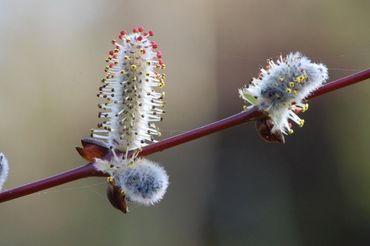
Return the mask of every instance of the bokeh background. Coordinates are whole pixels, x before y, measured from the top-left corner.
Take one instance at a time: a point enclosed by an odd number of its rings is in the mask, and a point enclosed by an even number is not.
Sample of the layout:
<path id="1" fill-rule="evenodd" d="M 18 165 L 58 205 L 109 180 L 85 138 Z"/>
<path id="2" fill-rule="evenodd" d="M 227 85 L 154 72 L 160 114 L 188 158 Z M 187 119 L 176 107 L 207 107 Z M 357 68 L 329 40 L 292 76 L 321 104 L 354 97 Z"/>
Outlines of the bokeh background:
<path id="1" fill-rule="evenodd" d="M 299 50 L 314 60 L 328 65 L 331 80 L 370 67 L 370 2 L 366 0 L 349 1 L 345 0 L 286 0 L 264 1 L 251 0 L 123 1 L 88 0 L 66 1 L 18 0 L 12 1 L 0 0 L 0 150 L 5 153 L 12 165 L 6 188 L 12 187 L 60 172 L 85 163 L 74 149 L 97 123 L 96 93 L 105 64 L 104 60 L 111 47 L 110 41 L 123 29 L 129 30 L 138 25 L 154 30 L 166 62 L 168 79 L 166 89 L 167 114 L 161 126 L 164 137 L 173 135 L 239 112 L 243 106 L 236 91 L 252 78 L 268 58 Z M 151 156 L 164 165 L 170 176 L 171 185 L 163 201 L 154 207 L 131 205 L 129 215 L 124 215 L 110 206 L 105 197 L 105 179 L 93 178 L 82 180 L 5 203 L 0 204 L 0 245 L 39 245 L 163 245 L 282 245 L 286 246 L 325 245 L 370 245 L 370 129 L 370 81 L 312 100 L 310 111 L 304 114 L 307 125 L 288 138 L 285 145 L 267 144 L 258 138 L 252 122 Z"/>

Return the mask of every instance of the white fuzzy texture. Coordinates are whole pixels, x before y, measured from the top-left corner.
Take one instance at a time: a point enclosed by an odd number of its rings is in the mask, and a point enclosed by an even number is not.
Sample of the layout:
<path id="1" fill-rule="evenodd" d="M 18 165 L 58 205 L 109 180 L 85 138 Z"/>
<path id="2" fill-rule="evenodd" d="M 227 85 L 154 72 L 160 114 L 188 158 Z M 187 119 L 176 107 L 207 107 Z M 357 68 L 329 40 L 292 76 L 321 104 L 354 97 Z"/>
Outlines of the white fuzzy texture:
<path id="1" fill-rule="evenodd" d="M 103 85 L 100 89 L 99 97 L 105 98 L 108 102 L 98 105 L 101 110 L 99 117 L 105 120 L 97 126 L 101 129 L 93 130 L 92 137 L 105 141 L 112 150 L 112 157 L 108 160 L 96 159 L 94 165 L 96 169 L 110 175 L 125 194 L 126 200 L 146 205 L 151 205 L 162 199 L 168 187 L 168 177 L 165 170 L 157 164 L 148 160 L 137 157 L 138 150 L 128 158 L 128 151 L 137 150 L 154 141 L 154 137 L 161 134 L 154 123 L 162 120 L 164 93 L 155 92 L 156 87 L 163 87 L 165 75 L 158 73 L 157 69 L 164 68 L 160 52 L 154 50 L 158 47 L 154 42 L 149 40 L 152 32 L 145 33 L 142 28 L 138 28 L 134 33 L 120 35 L 121 41 L 117 42 L 113 41 L 115 48 L 107 59 L 106 76 L 102 81 Z M 125 154 L 116 154 L 120 152 Z"/>
<path id="2" fill-rule="evenodd" d="M 0 191 L 1 191 L 6 180 L 8 176 L 9 168 L 8 162 L 4 154 L 2 153 L 0 153 Z"/>
<path id="3" fill-rule="evenodd" d="M 105 120 L 97 126 L 101 129 L 93 130 L 92 135 L 94 137 L 106 141 L 110 147 L 125 152 L 145 146 L 149 143 L 155 141 L 153 137 L 161 134 L 154 123 L 160 121 L 163 110 L 163 93 L 156 92 L 154 88 L 164 86 L 164 75 L 157 73 L 155 69 L 161 67 L 160 60 L 157 53 L 153 48 L 148 34 L 138 33 L 127 34 L 119 41 L 114 43 L 115 49 L 107 60 L 106 75 L 103 81 L 103 85 L 100 89 L 98 96 L 106 99 L 107 103 L 100 104 L 101 111 L 99 117 Z"/>
<path id="4" fill-rule="evenodd" d="M 257 106 L 259 109 L 267 112 L 273 121 L 274 125 L 271 132 L 280 131 L 284 133 L 292 133 L 291 124 L 289 124 L 289 119 L 301 126 L 303 126 L 304 121 L 297 116 L 296 112 L 306 110 L 308 105 L 301 102 L 306 98 L 314 91 L 324 84 L 329 77 L 326 65 L 313 63 L 299 52 L 290 53 L 285 58 L 281 57 L 275 62 L 270 60 L 265 70 L 261 69 L 258 78 L 254 78 L 248 86 L 239 90 L 240 96 L 251 106 Z"/>
<path id="5" fill-rule="evenodd" d="M 145 205 L 152 205 L 160 201 L 163 197 L 166 192 L 167 188 L 169 184 L 168 176 L 164 168 L 160 166 L 156 163 L 152 161 L 145 159 L 139 159 L 134 163 L 122 172 L 117 178 L 117 183 L 125 193 L 127 199 L 130 201 Z"/>
<path id="6" fill-rule="evenodd" d="M 109 173 L 110 175 L 114 177 L 115 182 L 122 190 L 125 194 L 126 199 L 129 201 L 144 205 L 153 205 L 161 200 L 166 192 L 169 184 L 169 179 L 165 169 L 154 162 L 147 159 L 137 159 L 134 161 L 128 161 L 118 157 L 116 157 L 110 162 L 103 160 L 96 160 L 95 165 L 98 170 Z M 111 164 L 119 168 L 114 170 L 111 168 Z"/>

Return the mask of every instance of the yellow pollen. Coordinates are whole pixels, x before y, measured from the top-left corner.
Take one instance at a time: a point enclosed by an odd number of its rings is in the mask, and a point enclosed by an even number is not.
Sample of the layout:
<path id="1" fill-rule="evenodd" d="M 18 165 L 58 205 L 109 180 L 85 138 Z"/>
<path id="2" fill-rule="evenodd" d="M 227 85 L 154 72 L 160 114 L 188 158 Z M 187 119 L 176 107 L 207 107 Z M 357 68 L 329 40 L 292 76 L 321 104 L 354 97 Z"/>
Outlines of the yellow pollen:
<path id="1" fill-rule="evenodd" d="M 125 55 L 124 57 L 124 61 L 125 59 L 126 61 L 130 59 L 129 56 Z"/>
<path id="2" fill-rule="evenodd" d="M 304 112 L 308 110 L 309 106 L 307 103 L 305 104 L 304 105 L 302 109 L 302 112 Z"/>
<path id="3" fill-rule="evenodd" d="M 287 93 L 291 93 L 293 91 L 289 88 L 287 88 L 286 91 Z"/>
<path id="4" fill-rule="evenodd" d="M 134 63 L 132 66 L 131 64 L 131 70 L 134 71 L 138 68 L 137 67 Z"/>
<path id="5" fill-rule="evenodd" d="M 160 79 L 159 86 L 161 88 L 163 88 L 165 85 L 165 83 L 163 79 Z"/>
<path id="6" fill-rule="evenodd" d="M 293 129 L 289 129 L 288 132 L 288 134 L 293 134 L 294 133 Z"/>
<path id="7" fill-rule="evenodd" d="M 114 182 L 114 178 L 112 176 L 108 176 L 110 177 L 107 177 L 107 182 L 111 183 L 112 185 Z"/>
<path id="8" fill-rule="evenodd" d="M 289 82 L 289 87 L 294 87 L 295 83 L 293 82 Z"/>
<path id="9" fill-rule="evenodd" d="M 302 119 L 300 120 L 298 125 L 300 126 L 298 127 L 303 127 L 304 125 L 304 121 L 305 123 L 304 119 Z"/>
<path id="10" fill-rule="evenodd" d="M 297 94 L 297 90 L 293 90 L 293 94 L 296 95 Z"/>

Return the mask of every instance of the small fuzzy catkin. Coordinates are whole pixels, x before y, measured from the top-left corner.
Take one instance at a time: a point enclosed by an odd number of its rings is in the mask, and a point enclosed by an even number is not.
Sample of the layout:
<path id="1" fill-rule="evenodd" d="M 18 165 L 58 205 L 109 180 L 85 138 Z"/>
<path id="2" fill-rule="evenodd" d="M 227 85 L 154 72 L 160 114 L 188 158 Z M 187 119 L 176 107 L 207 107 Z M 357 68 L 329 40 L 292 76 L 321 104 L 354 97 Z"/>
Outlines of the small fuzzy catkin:
<path id="1" fill-rule="evenodd" d="M 2 190 L 4 183 L 5 183 L 8 176 L 9 168 L 8 162 L 4 154 L 2 153 L 0 153 L 0 191 Z"/>
<path id="2" fill-rule="evenodd" d="M 128 201 L 134 202 L 145 205 L 152 205 L 160 201 L 163 197 L 166 191 L 169 184 L 168 176 L 164 168 L 160 166 L 154 162 L 147 159 L 139 159 L 133 163 L 131 168 L 129 165 L 117 178 L 117 184 L 124 190 L 126 197 Z"/>
<path id="3" fill-rule="evenodd" d="M 273 126 L 271 130 L 272 133 L 281 132 L 285 134 L 289 134 L 293 133 L 292 124 L 288 121 L 290 120 L 302 127 L 305 121 L 296 115 L 308 109 L 308 104 L 303 102 L 310 94 L 324 84 L 328 78 L 328 71 L 326 65 L 314 63 L 298 52 L 288 54 L 284 59 L 282 56 L 275 62 L 270 59 L 266 68 L 262 68 L 257 78 L 253 78 L 249 85 L 239 90 L 240 97 L 247 102 L 246 109 L 252 106 L 256 106 L 262 111 L 267 112 L 272 121 Z"/>

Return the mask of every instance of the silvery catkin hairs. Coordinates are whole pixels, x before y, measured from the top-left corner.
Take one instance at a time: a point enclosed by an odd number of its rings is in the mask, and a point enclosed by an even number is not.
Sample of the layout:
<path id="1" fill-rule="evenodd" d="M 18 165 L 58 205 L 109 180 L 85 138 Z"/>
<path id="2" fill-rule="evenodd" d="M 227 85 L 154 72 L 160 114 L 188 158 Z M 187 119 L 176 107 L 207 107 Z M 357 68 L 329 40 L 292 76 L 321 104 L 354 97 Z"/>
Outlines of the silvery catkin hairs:
<path id="1" fill-rule="evenodd" d="M 109 184 L 122 190 L 122 195 L 129 201 L 135 202 L 146 205 L 150 205 L 159 201 L 165 193 L 168 186 L 168 175 L 162 167 L 151 161 L 137 157 L 138 152 L 129 158 L 127 154 L 132 150 L 138 151 L 147 144 L 155 141 L 155 136 L 161 136 L 155 122 L 162 121 L 164 92 L 157 92 L 156 88 L 163 88 L 166 75 L 158 72 L 158 70 L 165 68 L 161 52 L 157 50 L 158 45 L 149 39 L 154 35 L 152 31 L 147 32 L 141 27 L 133 28 L 133 33 L 120 32 L 119 41 L 113 40 L 114 50 L 110 51 L 106 61 L 108 64 L 105 69 L 106 74 L 102 81 L 103 85 L 99 89 L 98 97 L 104 98 L 106 102 L 98 105 L 100 110 L 99 115 L 104 121 L 98 124 L 98 129 L 92 130 L 92 137 L 106 142 L 113 153 L 113 157 L 109 160 L 96 159 L 94 164 L 97 169 L 110 175 Z M 115 154 L 117 150 L 126 154 Z M 112 193 L 107 196 L 112 198 Z"/>

